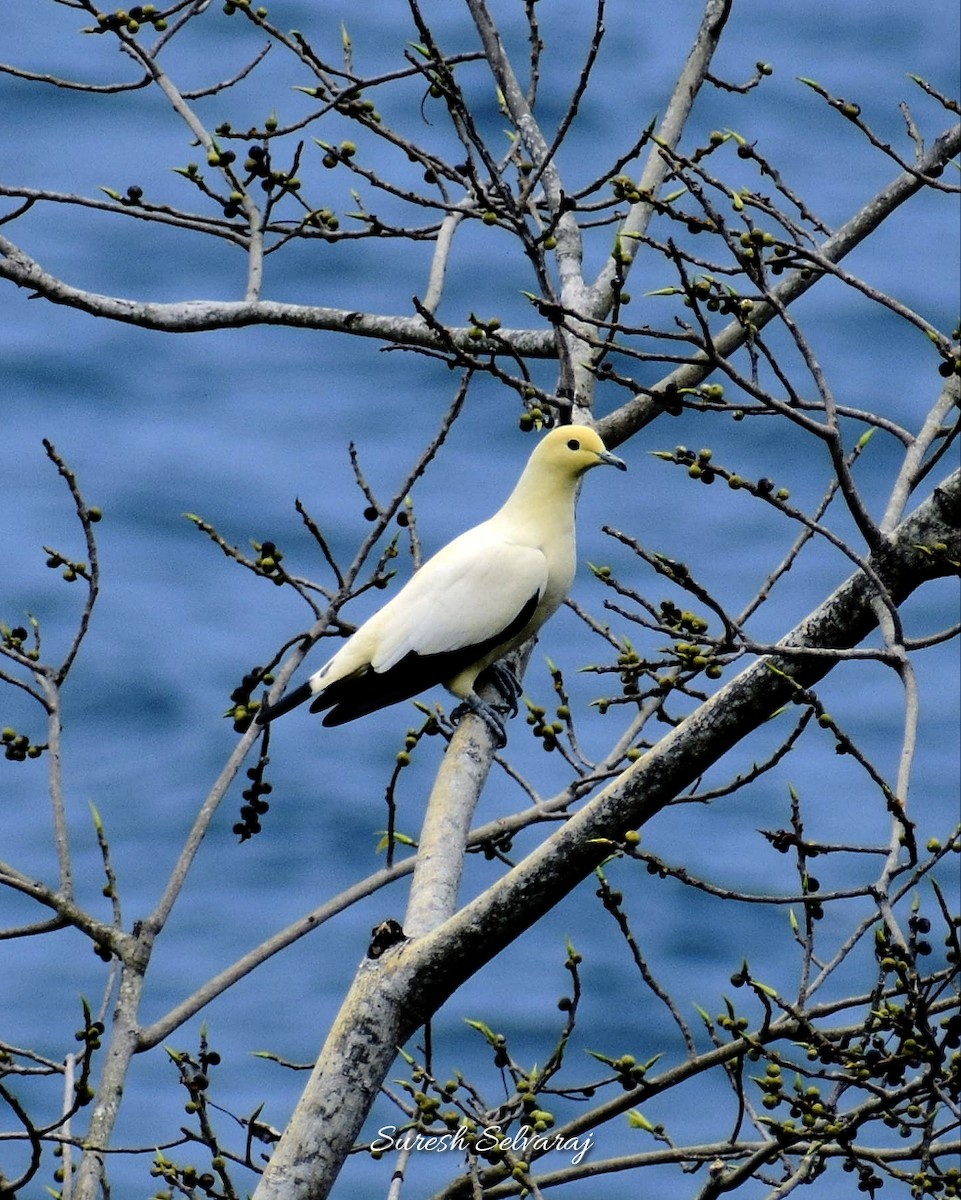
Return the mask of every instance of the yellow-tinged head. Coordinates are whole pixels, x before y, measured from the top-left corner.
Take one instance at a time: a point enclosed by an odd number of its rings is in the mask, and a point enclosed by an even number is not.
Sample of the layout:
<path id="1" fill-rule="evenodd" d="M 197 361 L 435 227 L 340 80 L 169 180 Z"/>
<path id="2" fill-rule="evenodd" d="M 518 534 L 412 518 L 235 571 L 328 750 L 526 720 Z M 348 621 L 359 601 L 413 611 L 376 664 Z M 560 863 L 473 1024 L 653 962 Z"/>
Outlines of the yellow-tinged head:
<path id="1" fill-rule="evenodd" d="M 612 465 L 621 470 L 626 470 L 626 464 L 606 449 L 603 442 L 594 429 L 581 425 L 568 425 L 555 428 L 543 438 L 531 456 L 530 465 L 546 470 L 561 477 L 577 478 L 589 469 L 602 464 Z"/>
<path id="2" fill-rule="evenodd" d="M 626 471 L 626 464 L 608 451 L 600 437 L 592 428 L 581 425 L 566 425 L 553 430 L 543 437 L 532 453 L 522 474 L 503 511 L 513 519 L 518 511 L 525 513 L 524 520 L 529 520 L 535 511 L 542 521 L 557 521 L 566 526 L 573 518 L 573 508 L 581 477 L 589 470 L 605 463 Z"/>

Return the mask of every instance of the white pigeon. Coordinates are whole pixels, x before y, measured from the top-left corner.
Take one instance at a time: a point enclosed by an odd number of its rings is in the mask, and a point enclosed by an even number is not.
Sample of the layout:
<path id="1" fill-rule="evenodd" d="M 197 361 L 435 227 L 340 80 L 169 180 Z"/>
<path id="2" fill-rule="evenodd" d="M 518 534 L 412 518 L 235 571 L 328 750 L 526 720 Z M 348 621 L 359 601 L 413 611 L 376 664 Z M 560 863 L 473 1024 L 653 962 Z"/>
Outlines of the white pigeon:
<path id="1" fill-rule="evenodd" d="M 459 536 L 421 566 L 401 590 L 354 632 L 338 651 L 303 684 L 257 714 L 260 725 L 312 698 L 311 711 L 327 710 L 323 725 L 338 725 L 413 696 L 441 682 L 463 703 L 454 716 L 470 711 L 484 719 L 500 747 L 507 743 L 500 711 L 516 713 L 520 684 L 498 661 L 530 639 L 565 600 L 576 572 L 575 507 L 581 477 L 596 465 L 609 464 L 625 471 L 626 464 L 607 450 L 597 433 L 587 426 L 571 425 L 554 429 L 539 441 L 507 502 L 490 518 Z M 480 698 L 475 688 L 485 671 L 505 697 L 506 707 L 497 709 Z"/>

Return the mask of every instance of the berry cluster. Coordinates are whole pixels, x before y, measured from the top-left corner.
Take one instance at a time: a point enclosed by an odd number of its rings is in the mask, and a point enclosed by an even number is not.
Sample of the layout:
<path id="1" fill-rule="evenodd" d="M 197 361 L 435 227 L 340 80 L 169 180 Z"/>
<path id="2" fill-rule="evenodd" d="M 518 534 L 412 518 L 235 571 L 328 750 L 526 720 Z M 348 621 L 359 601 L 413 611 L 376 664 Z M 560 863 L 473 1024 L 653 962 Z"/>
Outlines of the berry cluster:
<path id="1" fill-rule="evenodd" d="M 38 758 L 46 747 L 39 744 L 32 744 L 27 736 L 17 732 L 14 728 L 7 726 L 0 733 L 0 743 L 3 747 L 5 758 L 10 761 L 22 762 L 29 758 L 33 759 Z"/>
<path id="2" fill-rule="evenodd" d="M 230 693 L 232 704 L 223 715 L 232 720 L 235 732 L 242 734 L 247 731 L 255 714 L 261 706 L 261 701 L 253 696 L 254 691 L 262 686 L 269 686 L 273 681 L 273 677 L 267 668 L 256 666 L 243 677 L 241 684 Z"/>
<path id="3" fill-rule="evenodd" d="M 269 758 L 262 755 L 257 764 L 246 771 L 249 783 L 242 793 L 244 802 L 240 810 L 241 820 L 233 825 L 233 831 L 243 843 L 261 831 L 260 819 L 269 811 L 269 802 L 263 798 L 271 793 L 273 789 L 271 784 L 263 778 Z"/>
<path id="4" fill-rule="evenodd" d="M 398 752 L 395 760 L 399 770 L 411 764 L 411 753 L 423 736 L 436 736 L 440 731 L 440 726 L 437 719 L 430 713 L 421 729 L 410 727 L 406 730 L 404 749 Z"/>
<path id="5" fill-rule="evenodd" d="M 132 36 L 137 34 L 145 23 L 150 26 L 157 32 L 163 32 L 168 28 L 164 15 L 158 11 L 155 5 L 149 4 L 144 6 L 136 5 L 127 10 L 119 9 L 111 13 L 97 12 L 96 17 L 97 27 L 87 28 L 83 32 L 92 33 L 123 32 Z"/>
<path id="6" fill-rule="evenodd" d="M 39 660 L 39 650 L 36 645 L 27 647 L 26 642 L 30 635 L 27 629 L 22 626 L 17 626 L 11 629 L 0 624 L 0 645 L 13 652 L 35 662 Z"/>
<path id="7" fill-rule="evenodd" d="M 255 562 L 256 569 L 279 586 L 283 584 L 287 577 L 285 571 L 280 565 L 284 555 L 271 540 L 261 543 L 254 543 L 254 548 L 258 556 Z"/>
<path id="8" fill-rule="evenodd" d="M 90 581 L 89 565 L 83 560 L 73 561 L 49 547 L 44 547 L 47 554 L 46 566 L 51 569 L 58 569 L 63 568 L 62 575 L 66 581 L 73 582 L 80 578 Z"/>
<path id="9" fill-rule="evenodd" d="M 558 737 L 564 730 L 563 720 L 569 715 L 569 709 L 558 709 L 558 716 L 562 717 L 561 721 L 546 722 L 546 709 L 525 698 L 525 703 L 528 710 L 526 721 L 535 737 L 541 739 L 544 751 L 550 752 L 557 749 Z"/>

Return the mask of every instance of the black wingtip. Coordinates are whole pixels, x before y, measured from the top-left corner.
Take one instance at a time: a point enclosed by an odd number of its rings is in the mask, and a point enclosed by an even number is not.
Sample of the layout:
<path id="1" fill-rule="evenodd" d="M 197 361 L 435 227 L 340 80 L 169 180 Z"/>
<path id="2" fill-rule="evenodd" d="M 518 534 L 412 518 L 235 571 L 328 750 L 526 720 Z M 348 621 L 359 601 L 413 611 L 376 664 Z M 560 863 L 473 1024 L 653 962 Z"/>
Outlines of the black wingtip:
<path id="1" fill-rule="evenodd" d="M 277 717 L 282 715 L 308 700 L 312 694 L 309 683 L 304 683 L 286 694 L 274 704 L 261 707 L 256 716 L 256 724 L 265 725 Z"/>

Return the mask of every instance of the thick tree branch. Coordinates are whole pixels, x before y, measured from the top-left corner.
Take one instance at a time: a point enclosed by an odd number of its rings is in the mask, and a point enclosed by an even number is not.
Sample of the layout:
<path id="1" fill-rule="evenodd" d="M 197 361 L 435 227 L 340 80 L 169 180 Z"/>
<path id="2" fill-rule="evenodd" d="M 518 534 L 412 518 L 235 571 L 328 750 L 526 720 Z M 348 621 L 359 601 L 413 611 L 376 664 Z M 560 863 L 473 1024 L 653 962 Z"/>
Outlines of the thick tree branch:
<path id="1" fill-rule="evenodd" d="M 97 316 L 157 331 L 187 333 L 262 325 L 338 332 L 398 344 L 446 351 L 450 346 L 474 354 L 506 348 L 525 358 L 553 358 L 557 354 L 552 333 L 539 330 L 498 330 L 497 342 L 488 346 L 469 337 L 469 328 L 445 329 L 443 337 L 420 316 L 383 315 L 311 305 L 292 304 L 275 301 L 236 301 L 194 300 L 171 303 L 142 302 L 99 294 L 71 286 L 50 273 L 7 238 L 0 236 L 0 276 L 55 304 L 67 306 Z"/>

